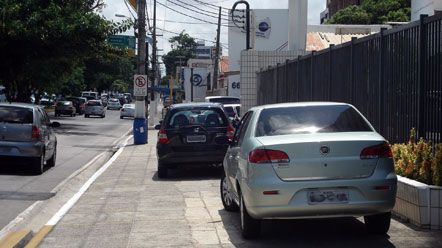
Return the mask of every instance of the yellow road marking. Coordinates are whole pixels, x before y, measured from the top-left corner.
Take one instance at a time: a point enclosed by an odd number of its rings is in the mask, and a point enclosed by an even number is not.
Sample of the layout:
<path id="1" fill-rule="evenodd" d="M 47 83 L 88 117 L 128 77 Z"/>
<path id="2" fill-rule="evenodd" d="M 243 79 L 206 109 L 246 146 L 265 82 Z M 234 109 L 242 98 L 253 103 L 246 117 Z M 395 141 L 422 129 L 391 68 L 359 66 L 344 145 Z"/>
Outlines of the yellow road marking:
<path id="1" fill-rule="evenodd" d="M 54 226 L 52 225 L 46 225 L 42 227 L 38 232 L 30 241 L 25 247 L 26 248 L 34 248 L 38 246 L 41 242 L 52 230 Z"/>
<path id="2" fill-rule="evenodd" d="M 0 241 L 0 248 L 11 248 L 15 247 L 22 246 L 30 239 L 32 238 L 32 234 L 31 230 L 20 230 L 18 231 L 12 232 L 10 233 L 1 240 Z"/>

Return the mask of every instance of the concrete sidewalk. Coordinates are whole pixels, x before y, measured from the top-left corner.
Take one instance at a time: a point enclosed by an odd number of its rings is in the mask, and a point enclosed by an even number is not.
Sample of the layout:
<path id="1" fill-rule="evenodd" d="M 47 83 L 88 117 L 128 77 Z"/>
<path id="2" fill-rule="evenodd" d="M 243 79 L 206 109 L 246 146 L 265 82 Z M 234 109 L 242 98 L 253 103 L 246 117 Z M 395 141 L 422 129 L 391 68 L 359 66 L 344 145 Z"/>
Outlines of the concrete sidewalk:
<path id="1" fill-rule="evenodd" d="M 217 210 L 221 204 L 217 193 L 218 189 L 218 183 L 200 181 L 200 185 L 194 186 L 194 182 L 178 181 L 158 181 L 156 174 L 156 131 L 149 131 L 149 144 L 143 145 L 128 145 L 117 159 L 97 180 L 43 241 L 39 247 L 163 247 L 167 246 L 188 247 L 229 244 L 229 239 L 221 221 L 218 211 L 211 212 L 208 207 L 215 206 Z M 200 191 L 202 187 L 208 190 Z"/>
<path id="2" fill-rule="evenodd" d="M 362 218 L 349 218 L 341 219 L 265 221 L 262 226 L 263 236 L 256 240 L 243 240 L 240 234 L 239 213 L 226 212 L 223 208 L 219 195 L 219 183 L 220 169 L 169 170 L 170 178 L 159 180 L 156 174 L 157 167 L 156 148 L 156 131 L 149 130 L 149 145 L 128 145 L 110 167 L 97 179 L 80 199 L 60 221 L 38 247 L 106 247 L 270 247 L 440 247 L 442 240 L 442 232 L 415 229 L 393 219 L 388 235 L 382 236 L 367 235 Z"/>

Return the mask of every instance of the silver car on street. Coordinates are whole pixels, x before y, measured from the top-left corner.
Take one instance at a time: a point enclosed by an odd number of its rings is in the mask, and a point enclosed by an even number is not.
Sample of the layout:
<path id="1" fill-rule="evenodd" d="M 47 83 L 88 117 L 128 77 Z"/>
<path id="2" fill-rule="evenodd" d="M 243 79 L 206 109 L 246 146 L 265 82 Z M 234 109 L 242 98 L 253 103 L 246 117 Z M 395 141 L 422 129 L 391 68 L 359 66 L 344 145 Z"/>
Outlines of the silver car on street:
<path id="1" fill-rule="evenodd" d="M 124 104 L 120 111 L 120 119 L 123 119 L 125 117 L 129 117 L 134 118 L 135 116 L 135 104 Z"/>
<path id="2" fill-rule="evenodd" d="M 50 122 L 49 116 L 41 107 L 32 104 L 14 103 L 0 103 L 0 165 L 13 164 L 15 165 L 20 164 L 24 165 L 31 169 L 34 174 L 42 174 L 45 166 L 51 167 L 55 166 L 56 161 L 57 141 L 53 128 L 61 125 L 57 122 Z"/>
<path id="3" fill-rule="evenodd" d="M 250 109 L 242 118 L 224 160 L 224 172 L 220 186 L 222 203 L 227 211 L 240 211 L 242 235 L 246 238 L 253 238 L 260 234 L 261 219 L 269 219 L 356 217 L 364 216 L 365 227 L 369 233 L 384 234 L 389 230 L 391 211 L 395 203 L 397 181 L 390 147 L 388 143 L 372 126 L 362 114 L 351 105 L 342 103 L 315 102 L 313 103 L 291 103 L 261 106 Z"/>

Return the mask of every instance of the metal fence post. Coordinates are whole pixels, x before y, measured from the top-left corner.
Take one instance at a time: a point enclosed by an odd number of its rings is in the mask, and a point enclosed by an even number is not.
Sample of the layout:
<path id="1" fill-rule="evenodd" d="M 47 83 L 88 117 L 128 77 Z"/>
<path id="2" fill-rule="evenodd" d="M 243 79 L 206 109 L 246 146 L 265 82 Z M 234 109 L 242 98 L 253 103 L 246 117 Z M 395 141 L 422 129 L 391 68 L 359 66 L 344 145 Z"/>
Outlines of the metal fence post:
<path id="1" fill-rule="evenodd" d="M 329 54 L 329 69 L 328 86 L 328 101 L 330 101 L 332 100 L 331 96 L 332 80 L 332 53 L 334 45 L 335 44 L 330 44 L 329 47 L 328 56 Z"/>
<path id="2" fill-rule="evenodd" d="M 288 102 L 290 101 L 290 93 L 292 85 L 289 84 L 289 68 L 288 70 L 289 63 L 289 59 L 286 59 L 284 69 L 285 75 L 284 79 L 285 83 L 285 101 Z"/>
<path id="3" fill-rule="evenodd" d="M 426 58 L 427 41 L 426 37 L 427 33 L 426 30 L 425 19 L 429 15 L 420 15 L 419 30 L 419 45 L 418 68 L 418 126 L 418 137 L 422 137 L 425 138 L 424 114 L 425 107 L 424 105 L 425 99 L 425 80 Z"/>
<path id="4" fill-rule="evenodd" d="M 299 88 L 300 82 L 300 71 L 299 69 L 300 65 L 301 55 L 298 55 L 297 62 L 297 67 L 296 65 L 297 70 L 295 71 L 297 71 L 296 80 L 296 88 L 297 90 L 296 95 L 297 93 L 296 97 L 296 101 L 300 102 L 298 101 L 300 101 L 299 97 L 300 97 L 299 91 L 300 92 Z"/>
<path id="5" fill-rule="evenodd" d="M 355 64 L 354 57 L 354 44 L 357 39 L 356 37 L 351 37 L 351 46 L 350 53 L 351 51 L 350 58 L 350 102 L 354 101 L 353 100 L 353 96 L 354 80 L 354 62 Z"/>
<path id="6" fill-rule="evenodd" d="M 384 97 L 385 93 L 384 82 L 384 49 L 384 33 L 386 29 L 387 28 L 381 28 L 380 33 L 379 47 L 379 51 L 378 74 L 378 110 L 379 132 L 384 135 L 385 128 L 384 119 Z"/>
<path id="7" fill-rule="evenodd" d="M 315 50 L 311 51 L 310 66 L 310 100 L 313 101 L 314 99 L 314 72 L 313 74 L 314 68 L 314 56 Z"/>

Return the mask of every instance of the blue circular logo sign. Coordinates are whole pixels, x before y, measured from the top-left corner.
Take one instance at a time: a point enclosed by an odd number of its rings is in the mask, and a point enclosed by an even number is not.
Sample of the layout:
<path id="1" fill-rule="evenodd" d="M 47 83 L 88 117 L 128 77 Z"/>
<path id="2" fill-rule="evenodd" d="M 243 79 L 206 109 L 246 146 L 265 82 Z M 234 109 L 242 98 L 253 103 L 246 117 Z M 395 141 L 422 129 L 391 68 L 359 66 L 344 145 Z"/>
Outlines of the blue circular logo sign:
<path id="1" fill-rule="evenodd" d="M 261 22 L 258 27 L 259 31 L 264 32 L 266 32 L 270 27 L 268 23 L 266 22 Z"/>

